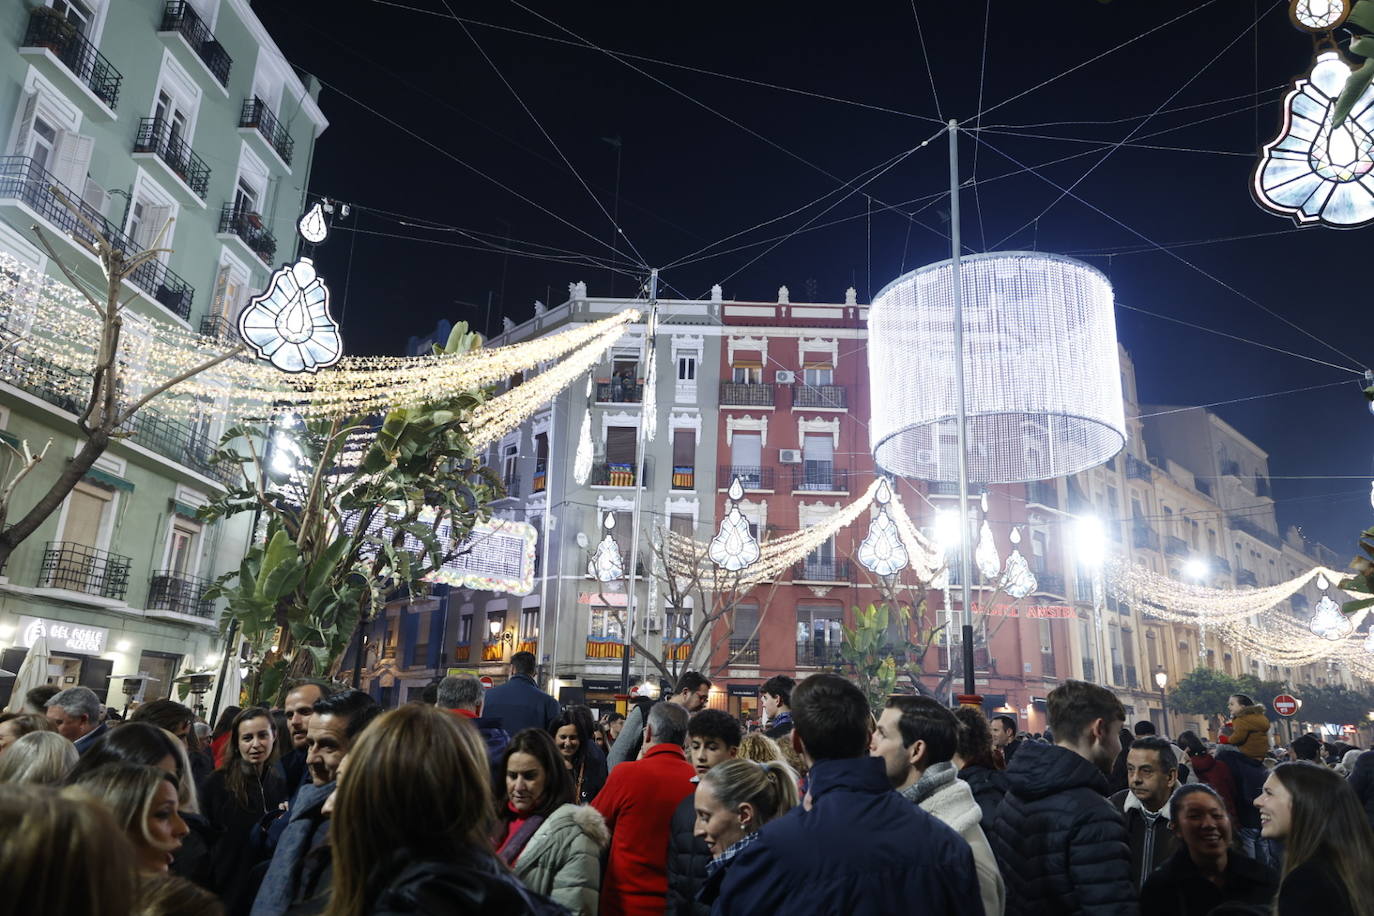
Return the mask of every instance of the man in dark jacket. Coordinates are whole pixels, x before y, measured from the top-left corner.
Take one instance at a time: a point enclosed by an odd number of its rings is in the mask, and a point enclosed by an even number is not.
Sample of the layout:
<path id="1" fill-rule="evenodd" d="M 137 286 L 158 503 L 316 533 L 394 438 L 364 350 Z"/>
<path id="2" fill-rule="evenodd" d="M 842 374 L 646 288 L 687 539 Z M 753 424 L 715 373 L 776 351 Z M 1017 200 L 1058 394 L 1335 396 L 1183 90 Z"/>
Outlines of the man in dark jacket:
<path id="1" fill-rule="evenodd" d="M 793 726 L 790 703 L 791 694 L 796 682 L 791 678 L 784 675 L 776 675 L 766 680 L 760 690 L 760 698 L 763 709 L 768 719 L 768 726 L 764 733 L 767 737 L 777 740 L 783 739 L 791 733 Z"/>
<path id="2" fill-rule="evenodd" d="M 781 818 L 768 823 L 727 868 L 713 912 L 719 916 L 774 913 L 867 916 L 918 912 L 959 916 L 983 913 L 971 849 L 953 830 L 893 792 L 882 760 L 868 756 L 870 713 L 866 698 L 854 684 L 834 674 L 816 674 L 802 681 L 792 694 L 793 746 L 810 766 L 809 789 L 803 803 Z"/>
<path id="3" fill-rule="evenodd" d="M 636 702 L 628 715 L 619 736 L 606 756 L 608 769 L 613 769 L 620 764 L 638 759 L 642 747 L 643 733 L 652 704 Z M 680 677 L 672 695 L 663 701 L 683 707 L 690 715 L 706 707 L 712 682 L 698 672 L 688 671 Z"/>
<path id="4" fill-rule="evenodd" d="M 1168 859 L 1177 847 L 1177 835 L 1170 827 L 1170 799 L 1177 784 L 1177 759 L 1172 746 L 1162 738 L 1151 735 L 1136 738 L 1128 754 L 1127 769 L 1128 788 L 1113 795 L 1110 800 L 1123 815 L 1131 851 L 1132 881 L 1138 891 L 1151 873 Z"/>
<path id="5" fill-rule="evenodd" d="M 1125 718 L 1124 707 L 1111 692 L 1095 685 L 1069 679 L 1047 696 L 1047 715 L 1057 744 L 1025 743 L 1006 772 L 1008 788 L 988 835 L 1006 882 L 1007 916 L 1138 916 L 1138 904 L 1130 872 L 1130 851 L 1120 813 L 1107 801 L 1107 775 L 1120 752 L 1120 730 Z"/>
<path id="6" fill-rule="evenodd" d="M 558 701 L 540 689 L 533 678 L 537 668 L 535 656 L 528 652 L 516 652 L 511 659 L 509 680 L 486 691 L 483 707 L 486 716 L 500 720 L 506 731 L 513 735 L 527 728 L 550 730 L 561 711 Z"/>
<path id="7" fill-rule="evenodd" d="M 710 906 L 697 901 L 697 892 L 706 878 L 711 852 L 705 841 L 694 834 L 697 818 L 694 792 L 681 802 L 671 821 L 668 854 L 668 877 L 667 916 L 709 916 Z M 742 738 L 739 722 L 725 711 L 706 709 L 691 718 L 688 725 L 688 760 L 696 769 L 695 785 L 705 773 L 718 764 L 735 758 Z"/>

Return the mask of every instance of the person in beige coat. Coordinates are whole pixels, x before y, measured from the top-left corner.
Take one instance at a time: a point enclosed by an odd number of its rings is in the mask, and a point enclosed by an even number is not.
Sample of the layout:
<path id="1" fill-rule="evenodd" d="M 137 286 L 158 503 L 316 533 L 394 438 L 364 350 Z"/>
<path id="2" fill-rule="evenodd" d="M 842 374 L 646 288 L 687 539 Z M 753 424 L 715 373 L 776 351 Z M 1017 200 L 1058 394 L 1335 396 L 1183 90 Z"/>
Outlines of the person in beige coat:
<path id="1" fill-rule="evenodd" d="M 1003 916 L 1005 909 L 1005 886 L 995 857 L 981 824 L 982 812 L 968 784 L 960 779 L 952 761 L 957 745 L 959 723 L 951 711 L 927 697 L 891 697 L 879 719 L 870 744 L 870 755 L 883 759 L 889 780 L 900 794 L 955 831 L 968 843 L 972 853 L 985 916 Z"/>
<path id="2" fill-rule="evenodd" d="M 550 736 L 540 729 L 526 729 L 513 737 L 500 762 L 505 784 L 500 798 L 501 812 L 492 840 L 498 855 L 528 889 L 549 897 L 578 916 L 597 916 L 601 885 L 601 857 L 609 842 L 609 832 L 600 813 L 593 807 L 574 804 L 572 780 Z"/>

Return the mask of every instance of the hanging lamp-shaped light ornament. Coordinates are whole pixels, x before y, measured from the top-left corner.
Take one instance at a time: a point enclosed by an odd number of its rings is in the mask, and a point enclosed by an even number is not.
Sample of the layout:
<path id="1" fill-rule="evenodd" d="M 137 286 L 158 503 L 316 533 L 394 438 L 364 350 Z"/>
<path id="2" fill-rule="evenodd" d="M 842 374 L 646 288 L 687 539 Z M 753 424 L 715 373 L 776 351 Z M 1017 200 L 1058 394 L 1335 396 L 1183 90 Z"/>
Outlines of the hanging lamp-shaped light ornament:
<path id="1" fill-rule="evenodd" d="M 615 520 L 614 512 L 605 513 L 604 523 L 605 535 L 597 547 L 589 564 L 589 573 L 597 582 L 606 583 L 619 580 L 624 577 L 624 560 L 620 548 L 613 535 Z"/>
<path id="2" fill-rule="evenodd" d="M 646 443 L 654 441 L 657 428 L 657 408 L 656 399 L 657 377 L 657 361 L 655 349 L 651 342 L 648 350 L 649 362 L 644 383 L 644 389 L 642 397 L 642 421 L 644 425 L 644 435 Z"/>
<path id="3" fill-rule="evenodd" d="M 997 581 L 1001 574 L 1001 561 L 990 526 L 985 519 L 981 524 L 979 539 L 975 551 L 975 563 L 978 569 L 987 581 Z"/>
<path id="4" fill-rule="evenodd" d="M 867 535 L 861 543 L 857 555 L 860 563 L 876 575 L 884 578 L 894 576 L 909 565 L 910 559 L 889 506 L 893 498 L 892 489 L 887 479 L 883 478 L 879 482 L 874 498 L 878 508 Z"/>
<path id="5" fill-rule="evenodd" d="M 258 358 L 268 360 L 281 371 L 289 373 L 314 372 L 334 364 L 341 358 L 343 349 L 339 326 L 329 313 L 329 292 L 309 258 L 300 258 L 295 264 L 284 266 L 273 273 L 266 291 L 252 298 L 238 317 L 238 332 Z"/>
<path id="6" fill-rule="evenodd" d="M 302 217 L 298 223 L 298 230 L 303 239 L 313 244 L 323 243 L 328 234 L 328 227 L 321 202 L 316 202 Z"/>
<path id="7" fill-rule="evenodd" d="M 1337 51 L 1321 52 L 1309 75 L 1296 81 L 1284 100 L 1282 129 L 1276 139 L 1265 145 L 1252 177 L 1252 193 L 1258 205 L 1273 214 L 1291 217 L 1299 225 L 1318 224 L 1333 228 L 1352 229 L 1374 222 L 1374 120 L 1374 87 L 1366 88 L 1340 127 L 1334 127 L 1334 109 L 1352 69 Z"/>
<path id="8" fill-rule="evenodd" d="M 1034 592 L 1037 586 L 1037 580 L 1028 563 L 1018 548 L 1021 538 L 1019 529 L 1013 528 L 1010 537 L 1013 546 L 1000 582 L 1002 588 L 1010 597 L 1018 599 L 1023 598 Z"/>
<path id="9" fill-rule="evenodd" d="M 728 572 L 739 572 L 756 563 L 761 555 L 761 547 L 750 530 L 748 521 L 740 510 L 738 504 L 745 494 L 741 479 L 736 475 L 727 493 L 730 501 L 730 507 L 722 521 L 719 531 L 709 544 L 708 556 L 717 567 Z"/>
<path id="10" fill-rule="evenodd" d="M 575 482 L 580 486 L 585 485 L 590 478 L 593 464 L 593 445 L 591 435 L 591 411 L 589 407 L 585 412 L 575 453 L 573 470 Z"/>
<path id="11" fill-rule="evenodd" d="M 1329 32 L 1344 23 L 1350 12 L 1351 8 L 1349 0 L 1291 0 L 1289 10 L 1291 22 L 1300 30 L 1311 33 Z"/>
<path id="12" fill-rule="evenodd" d="M 1309 627 L 1313 635 L 1330 640 L 1343 640 L 1354 633 L 1354 624 L 1340 611 L 1340 605 L 1328 596 L 1324 594 L 1317 604 L 1315 611 L 1309 623 Z"/>

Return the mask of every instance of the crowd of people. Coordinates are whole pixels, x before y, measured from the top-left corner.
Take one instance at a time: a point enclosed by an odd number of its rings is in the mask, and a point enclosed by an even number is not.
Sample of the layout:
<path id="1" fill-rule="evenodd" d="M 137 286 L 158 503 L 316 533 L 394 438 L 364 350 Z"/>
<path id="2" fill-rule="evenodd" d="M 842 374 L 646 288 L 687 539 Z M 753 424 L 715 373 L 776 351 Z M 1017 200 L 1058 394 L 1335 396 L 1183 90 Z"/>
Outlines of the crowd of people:
<path id="1" fill-rule="evenodd" d="M 26 711 L 0 718 L 0 914 L 207 916 L 515 914 L 873 914 L 1191 916 L 1231 914 L 1374 916 L 1374 753 L 1307 735 L 1276 749 L 1263 705 L 1235 696 L 1213 742 L 1189 730 L 1170 740 L 1145 721 L 1127 730 L 1126 711 L 1111 691 L 1068 680 L 1047 697 L 1048 731 L 1027 735 L 1013 719 L 917 696 L 892 696 L 876 718 L 863 692 L 838 674 L 770 678 L 761 688 L 762 728 L 709 706 L 711 682 L 689 671 L 660 702 L 636 695 L 623 715 L 560 704 L 537 686 L 533 655 L 516 653 L 509 681 L 490 689 L 471 676 L 446 677 L 422 699 L 387 712 L 368 694 L 310 680 L 291 685 L 280 708 L 229 708 L 213 727 L 170 698 L 148 702 L 122 722 L 88 688 L 36 688 L 25 697 Z"/>

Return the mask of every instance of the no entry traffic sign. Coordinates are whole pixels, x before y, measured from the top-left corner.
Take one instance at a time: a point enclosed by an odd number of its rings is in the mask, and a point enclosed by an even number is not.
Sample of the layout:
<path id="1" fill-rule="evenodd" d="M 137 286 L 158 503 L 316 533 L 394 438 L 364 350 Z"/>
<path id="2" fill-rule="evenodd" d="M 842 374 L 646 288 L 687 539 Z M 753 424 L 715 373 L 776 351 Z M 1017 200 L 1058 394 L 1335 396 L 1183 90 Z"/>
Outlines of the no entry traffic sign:
<path id="1" fill-rule="evenodd" d="M 493 681 L 491 677 L 486 675 L 479 677 L 479 681 L 483 687 L 488 689 L 493 687 Z"/>
<path id="2" fill-rule="evenodd" d="M 1282 694 L 1275 697 L 1272 704 L 1274 710 L 1277 714 L 1287 717 L 1294 715 L 1298 708 L 1297 700 L 1291 695 Z"/>

